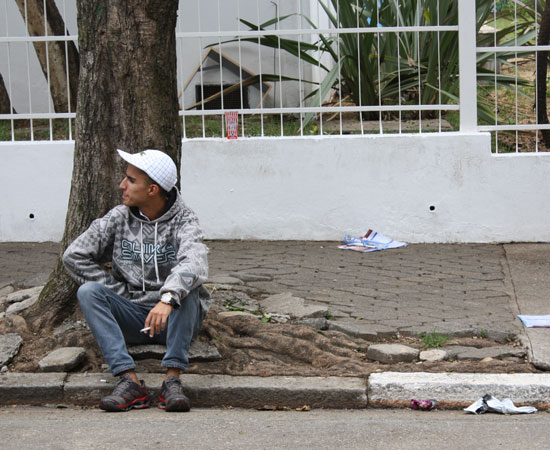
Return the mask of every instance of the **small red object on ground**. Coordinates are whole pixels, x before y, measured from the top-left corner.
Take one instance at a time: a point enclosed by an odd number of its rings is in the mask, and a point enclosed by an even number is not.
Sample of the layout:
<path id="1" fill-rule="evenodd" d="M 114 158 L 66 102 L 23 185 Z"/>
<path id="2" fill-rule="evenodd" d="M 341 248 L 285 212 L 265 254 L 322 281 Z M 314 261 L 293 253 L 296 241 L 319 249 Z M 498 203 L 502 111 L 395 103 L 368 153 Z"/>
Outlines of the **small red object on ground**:
<path id="1" fill-rule="evenodd" d="M 420 400 L 412 399 L 411 402 L 411 406 L 413 410 L 425 410 L 425 411 L 434 409 L 438 403 L 434 400 Z"/>

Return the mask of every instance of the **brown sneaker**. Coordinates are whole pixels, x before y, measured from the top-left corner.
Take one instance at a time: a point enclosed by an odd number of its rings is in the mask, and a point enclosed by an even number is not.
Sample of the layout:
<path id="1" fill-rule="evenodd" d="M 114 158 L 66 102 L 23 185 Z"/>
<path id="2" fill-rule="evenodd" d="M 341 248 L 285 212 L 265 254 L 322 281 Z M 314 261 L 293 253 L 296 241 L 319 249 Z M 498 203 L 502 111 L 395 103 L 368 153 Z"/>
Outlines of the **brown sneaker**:
<path id="1" fill-rule="evenodd" d="M 124 374 L 119 379 L 111 395 L 104 397 L 100 402 L 99 407 L 103 410 L 111 412 L 117 412 L 126 411 L 133 408 L 138 409 L 148 408 L 150 405 L 150 395 L 147 390 L 143 381 L 138 384 L 133 381 L 128 374 Z"/>

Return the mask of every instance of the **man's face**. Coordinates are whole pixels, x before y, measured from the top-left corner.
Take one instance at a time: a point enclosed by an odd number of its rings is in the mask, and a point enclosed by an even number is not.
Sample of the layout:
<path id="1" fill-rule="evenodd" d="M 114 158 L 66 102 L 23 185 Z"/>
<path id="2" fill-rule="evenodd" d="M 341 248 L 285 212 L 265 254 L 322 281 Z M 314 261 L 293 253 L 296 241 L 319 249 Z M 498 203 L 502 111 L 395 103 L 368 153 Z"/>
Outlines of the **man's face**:
<path id="1" fill-rule="evenodd" d="M 142 171 L 134 166 L 129 164 L 126 170 L 126 175 L 119 186 L 122 192 L 122 200 L 123 204 L 130 207 L 135 206 L 141 209 L 151 201 L 151 184 L 149 184 L 147 175 Z"/>

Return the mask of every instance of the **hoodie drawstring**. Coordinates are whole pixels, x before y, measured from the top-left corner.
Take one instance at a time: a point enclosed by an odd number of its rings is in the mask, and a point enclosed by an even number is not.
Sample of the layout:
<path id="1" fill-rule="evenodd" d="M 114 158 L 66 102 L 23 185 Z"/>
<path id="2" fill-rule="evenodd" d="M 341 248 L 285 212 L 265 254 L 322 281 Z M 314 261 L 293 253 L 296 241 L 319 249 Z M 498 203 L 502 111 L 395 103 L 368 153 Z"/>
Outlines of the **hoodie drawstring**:
<path id="1" fill-rule="evenodd" d="M 142 291 L 145 292 L 145 282 L 144 261 L 144 251 L 143 230 L 143 225 L 140 221 L 140 236 L 141 244 L 140 242 L 141 252 L 141 256 L 142 276 Z"/>
<path id="2" fill-rule="evenodd" d="M 155 222 L 154 244 L 154 250 L 153 248 L 154 256 L 155 269 L 156 275 L 157 283 L 160 283 L 159 277 L 159 273 L 157 259 L 157 238 L 158 222 Z"/>

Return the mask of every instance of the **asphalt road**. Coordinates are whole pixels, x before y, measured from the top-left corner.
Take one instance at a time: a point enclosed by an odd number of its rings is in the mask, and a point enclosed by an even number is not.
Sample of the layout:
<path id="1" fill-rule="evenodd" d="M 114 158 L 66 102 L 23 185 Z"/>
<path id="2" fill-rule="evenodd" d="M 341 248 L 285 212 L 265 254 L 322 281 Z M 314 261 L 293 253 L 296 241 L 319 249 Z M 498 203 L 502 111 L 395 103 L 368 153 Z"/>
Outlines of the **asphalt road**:
<path id="1" fill-rule="evenodd" d="M 550 414 L 544 411 L 529 415 L 508 416 L 492 414 L 473 416 L 460 411 L 439 411 L 423 412 L 408 410 L 313 410 L 308 412 L 286 411 L 261 411 L 237 409 L 195 409 L 186 414 L 168 413 L 154 408 L 124 413 L 106 413 L 96 409 L 29 407 L 0 407 L 0 449 L 147 449 L 151 448 L 168 449 L 299 449 L 303 448 L 328 449 L 491 449 L 550 448 L 548 437 Z"/>

